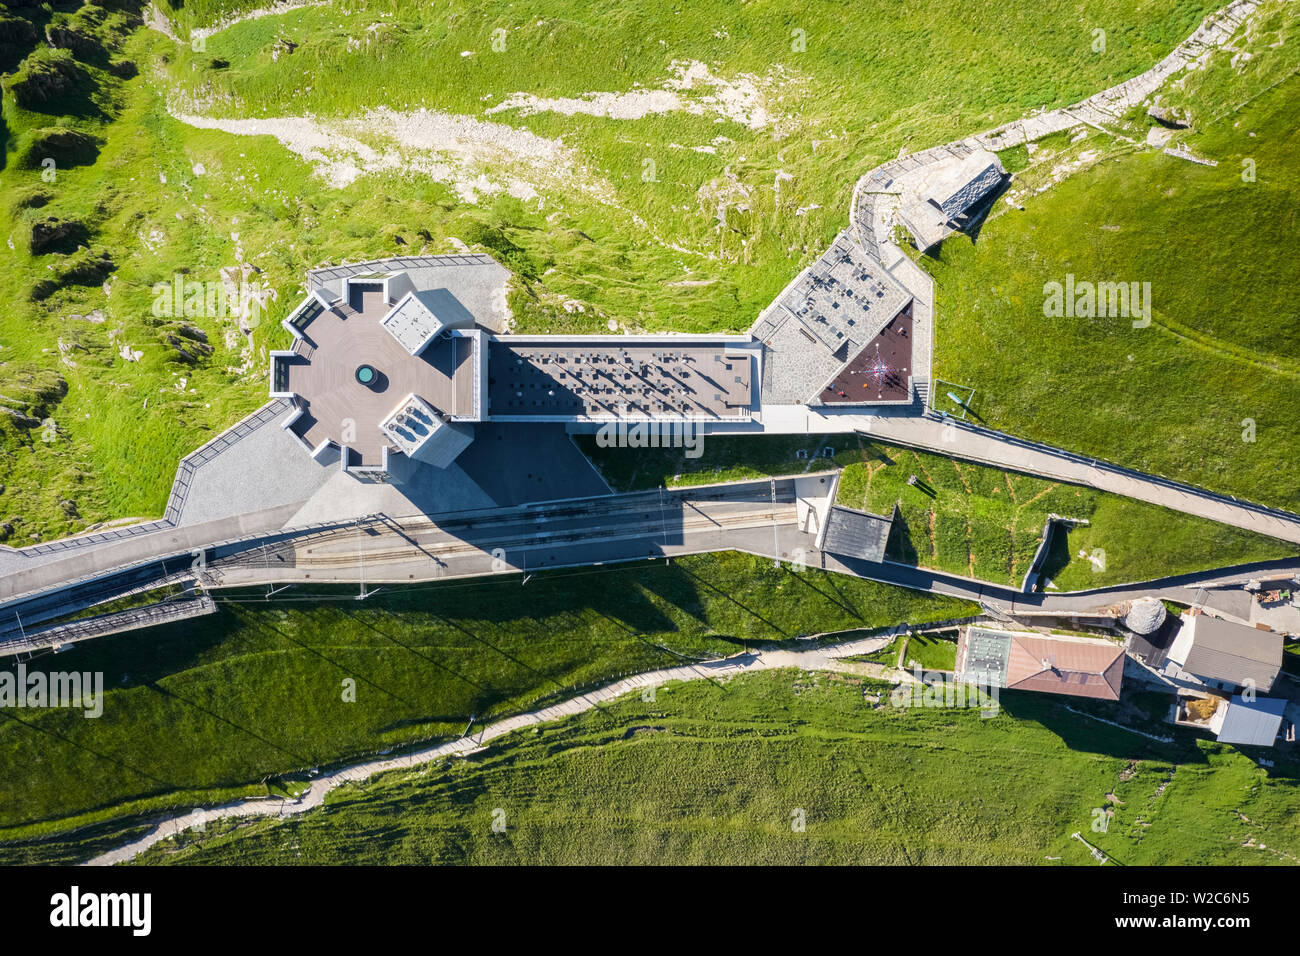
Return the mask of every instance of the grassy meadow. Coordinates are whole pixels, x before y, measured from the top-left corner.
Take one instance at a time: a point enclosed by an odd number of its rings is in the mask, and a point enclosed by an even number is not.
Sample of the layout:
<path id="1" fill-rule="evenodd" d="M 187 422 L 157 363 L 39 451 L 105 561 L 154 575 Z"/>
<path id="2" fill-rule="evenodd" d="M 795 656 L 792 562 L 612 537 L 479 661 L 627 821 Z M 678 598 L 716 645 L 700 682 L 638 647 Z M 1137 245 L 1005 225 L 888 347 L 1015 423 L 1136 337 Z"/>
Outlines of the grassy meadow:
<path id="1" fill-rule="evenodd" d="M 459 737 L 468 725 L 544 705 L 621 676 L 741 651 L 751 641 L 783 643 L 802 636 L 950 619 L 976 613 L 972 604 L 812 570 L 797 573 L 751 556 L 723 554 L 604 568 L 536 574 L 522 587 L 518 579 L 389 588 L 361 603 L 346 588 L 291 592 L 267 603 L 262 592 L 223 592 L 218 615 L 91 642 L 58 657 L 59 669 L 104 672 L 104 714 L 96 720 L 68 710 L 0 709 L 0 774 L 6 796 L 0 807 L 0 861 L 47 860 L 81 852 L 87 839 L 135 825 L 132 814 L 261 792 L 294 774 L 411 744 Z M 355 682 L 355 701 L 344 700 L 344 680 Z"/>
<path id="2" fill-rule="evenodd" d="M 286 341 L 277 323 L 301 295 L 305 270 L 323 263 L 407 253 L 490 252 L 515 272 L 510 298 L 516 331 L 740 331 L 844 225 L 853 181 L 878 162 L 1087 95 L 1151 66 L 1220 0 L 990 2 L 836 3 L 595 7 L 564 0 L 318 5 L 235 25 L 191 49 L 113 8 L 71 1 L 3 12 L 0 206 L 9 227 L 0 258 L 12 295 L 0 318 L 0 536 L 11 547 L 162 511 L 178 458 L 265 401 L 267 351 Z M 1239 753 L 1181 735 L 1168 747 L 1068 712 L 1059 700 L 1008 693 L 1003 716 L 876 707 L 883 685 L 829 676 L 777 674 L 670 688 L 652 705 L 632 699 L 412 777 L 397 774 L 337 793 L 325 813 L 156 848 L 154 862 L 1090 862 L 1074 833 L 1116 794 L 1110 831 L 1088 837 L 1124 863 L 1295 862 L 1294 767 L 1265 772 Z M 337 588 L 303 601 L 229 592 L 217 616 L 97 641 L 59 657 L 61 668 L 104 671 L 108 694 L 102 719 L 60 711 L 0 710 L 0 862 L 72 862 L 139 833 L 149 812 L 300 787 L 305 771 L 463 733 L 466 725 L 529 709 L 624 674 L 810 635 L 972 614 L 965 603 L 727 554 L 484 582 L 389 589 L 361 603 Z M 937 292 L 936 375 L 975 388 L 974 412 L 995 427 L 1283 507 L 1300 508 L 1300 477 L 1290 426 L 1300 412 L 1300 322 L 1294 302 L 1295 12 L 1268 2 L 1245 62 L 1218 57 L 1166 97 L 1195 118 L 1178 140 L 1220 165 L 1202 166 L 1095 133 L 1016 148 L 1004 157 L 1026 188 L 1049 184 L 1057 159 L 1080 165 L 1074 176 L 992 214 L 974 242 L 955 238 L 931 261 Z M 772 474 L 843 465 L 842 503 L 903 516 L 896 558 L 1018 585 L 1049 511 L 1090 520 L 1065 540 L 1052 578 L 1066 590 L 1295 553 L 1293 548 L 1111 496 L 846 438 L 709 439 L 703 458 L 595 455 L 611 482 L 629 488 Z M 1043 318 L 1042 284 L 1065 276 L 1152 282 L 1154 323 Z M 258 315 L 159 313 L 154 287 L 180 278 L 214 287 L 254 281 L 270 298 Z M 693 63 L 711 77 L 677 93 L 688 108 L 629 119 L 587 115 L 596 93 L 663 92 Z M 451 116 L 448 155 L 386 139 L 383 117 L 418 118 Z M 271 135 L 237 135 L 177 118 L 253 122 L 335 138 L 306 160 Z M 179 34 L 267 4 L 264 0 L 196 0 L 162 11 Z M 342 185 L 327 178 L 341 136 L 397 158 Z M 30 77 L 59 75 L 65 92 L 36 102 Z M 575 100 L 549 111 L 509 105 L 517 94 Z M 545 171 L 515 141 L 555 150 L 562 162 Z M 76 52 L 41 45 L 46 26 L 71 32 Z M 493 808 L 507 808 L 507 835 L 489 831 Z M 916 652 L 943 663 L 948 648 L 923 641 Z M 1092 51 L 1094 29 L 1107 29 L 1106 53 Z M 792 810 L 806 811 L 807 831 L 791 831 Z M 1077 557 L 1104 549 L 1105 571 Z M 921 473 L 933 495 L 906 483 Z"/>
<path id="3" fill-rule="evenodd" d="M 1070 835 L 1079 831 L 1122 864 L 1288 864 L 1299 851 L 1295 767 L 1282 761 L 1270 773 L 1232 749 L 1180 734 L 1168 746 L 1071 713 L 1048 695 L 1004 693 L 1001 714 L 984 720 L 978 710 L 891 707 L 888 685 L 852 677 L 783 671 L 738 677 L 720 686 L 703 681 L 661 687 L 652 703 L 631 695 L 603 709 L 510 737 L 467 759 L 440 762 L 418 772 L 389 774 L 333 792 L 322 809 L 286 820 L 217 827 L 158 844 L 139 859 L 141 863 L 244 864 L 521 864 L 765 863 L 1094 865 L 1085 847 Z M 1092 832 L 1094 813 L 1112 809 L 1105 833 Z M 494 811 L 505 812 L 505 832 L 493 832 Z"/>
<path id="4" fill-rule="evenodd" d="M 1223 52 L 1164 99 L 1189 116 L 1193 128 L 1175 138 L 1198 156 L 1218 163 L 1211 167 L 1150 150 L 1123 149 L 1116 156 L 1095 132 L 1075 148 L 1100 152 L 1095 163 L 1043 193 L 1023 200 L 1024 212 L 1000 205 L 973 241 L 959 237 L 944 243 L 939 260 L 929 261 L 939 305 L 935 344 L 935 375 L 976 390 L 972 407 L 983 424 L 1284 509 L 1300 509 L 1300 481 L 1292 424 L 1300 413 L 1300 313 L 1294 293 L 1300 270 L 1289 250 L 1300 222 L 1300 195 L 1294 163 L 1300 145 L 1297 13 L 1294 5 L 1273 5 L 1256 25 L 1248 61 Z M 1068 273 L 1082 281 L 1150 282 L 1153 321 L 1141 329 L 1125 318 L 1045 318 L 1044 283 L 1064 282 Z"/>
<path id="5" fill-rule="evenodd" d="M 917 667 L 929 671 L 953 671 L 956 663 L 956 632 L 935 634 L 913 634 L 908 637 L 902 660 L 903 666 L 908 668 Z"/>

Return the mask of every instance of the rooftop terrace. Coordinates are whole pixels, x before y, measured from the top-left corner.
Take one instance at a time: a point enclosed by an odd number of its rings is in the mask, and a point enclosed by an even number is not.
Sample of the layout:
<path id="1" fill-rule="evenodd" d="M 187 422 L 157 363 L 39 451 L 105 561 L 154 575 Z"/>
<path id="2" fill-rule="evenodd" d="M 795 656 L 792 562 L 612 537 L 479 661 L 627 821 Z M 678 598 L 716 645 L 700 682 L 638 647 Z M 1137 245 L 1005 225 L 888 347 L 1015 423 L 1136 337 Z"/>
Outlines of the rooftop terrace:
<path id="1" fill-rule="evenodd" d="M 437 338 L 418 356 L 414 356 L 380 324 L 390 308 L 379 288 L 352 288 L 348 304 L 318 311 L 299 330 L 303 338 L 295 344 L 296 357 L 277 368 L 277 378 L 283 369 L 283 391 L 296 393 L 305 412 L 292 425 L 294 432 L 314 449 L 327 439 L 352 448 L 354 464 L 367 467 L 380 465 L 383 446 L 393 444 L 381 424 L 404 395 L 415 394 L 437 410 L 450 414 L 462 403 L 468 386 L 462 379 L 473 375 L 473 338 Z M 368 385 L 359 382 L 355 371 L 366 364 L 378 373 Z"/>
<path id="2" fill-rule="evenodd" d="M 912 296 L 878 264 L 869 258 L 847 233 L 841 233 L 823 256 L 796 279 L 754 325 L 751 333 L 765 345 L 768 354 L 763 385 L 763 401 L 778 404 L 793 404 L 814 400 L 836 372 L 858 355 L 909 302 Z"/>
<path id="3" fill-rule="evenodd" d="M 750 418 L 755 374 L 753 350 L 740 345 L 693 340 L 645 342 L 624 336 L 566 340 L 559 338 L 502 338 L 492 340 L 489 350 L 489 417 L 495 420 L 516 417 L 545 417 L 575 419 L 652 418 L 741 419 Z"/>

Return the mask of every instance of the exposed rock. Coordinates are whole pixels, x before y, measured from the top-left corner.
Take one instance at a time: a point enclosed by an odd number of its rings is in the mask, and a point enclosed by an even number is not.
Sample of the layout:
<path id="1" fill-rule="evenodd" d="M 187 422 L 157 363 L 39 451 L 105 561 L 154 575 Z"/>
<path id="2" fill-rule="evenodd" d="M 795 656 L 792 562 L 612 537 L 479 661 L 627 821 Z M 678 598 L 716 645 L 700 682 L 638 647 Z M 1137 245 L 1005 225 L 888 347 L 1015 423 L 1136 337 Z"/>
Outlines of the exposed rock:
<path id="1" fill-rule="evenodd" d="M 11 70 L 28 53 L 37 41 L 38 34 L 34 25 L 26 19 L 0 14 L 0 69 Z"/>
<path id="2" fill-rule="evenodd" d="M 1176 129 L 1185 129 L 1190 128 L 1190 121 L 1175 110 L 1168 107 L 1153 105 L 1148 111 L 1148 115 L 1167 128 Z"/>
<path id="3" fill-rule="evenodd" d="M 18 427 L 27 430 L 40 426 L 41 419 L 30 416 L 23 413 L 16 409 L 4 405 L 0 405 L 0 415 L 6 416 Z"/>
<path id="4" fill-rule="evenodd" d="M 71 253 L 88 241 L 90 234 L 89 229 L 79 220 L 65 220 L 51 217 L 33 222 L 31 229 L 29 248 L 32 255 L 43 255 L 51 253 Z"/>
<path id="5" fill-rule="evenodd" d="M 271 53 L 271 57 L 273 61 L 277 61 L 281 55 L 286 55 L 291 54 L 298 48 L 298 44 L 289 38 L 281 36 L 276 39 L 272 46 Z"/>
<path id="6" fill-rule="evenodd" d="M 24 108 L 40 111 L 57 101 L 76 92 L 89 82 L 88 76 L 69 51 L 43 48 L 36 50 L 24 60 L 9 82 L 8 87 L 18 104 Z"/>
<path id="7" fill-rule="evenodd" d="M 196 342 L 207 344 L 209 340 L 207 333 L 203 330 L 189 323 L 182 323 L 176 330 L 179 334 Z"/>
<path id="8" fill-rule="evenodd" d="M 71 285 L 93 286 L 101 284 L 116 268 L 114 261 L 106 251 L 93 252 L 87 249 L 67 261 L 65 265 L 55 273 L 54 277 L 40 280 L 34 285 L 30 296 L 33 301 L 43 301 L 59 289 Z"/>
<path id="9" fill-rule="evenodd" d="M 14 423 L 24 428 L 38 427 L 68 393 L 68 383 L 58 372 L 30 364 L 13 367 L 0 367 L 0 407 Z"/>
<path id="10" fill-rule="evenodd" d="M 77 27 L 66 24 L 49 24 L 45 31 L 47 41 L 52 48 L 70 50 L 78 59 L 91 60 L 104 56 L 104 49 L 100 41 L 95 35 Z"/>
<path id="11" fill-rule="evenodd" d="M 8 521 L 0 522 L 0 541 L 6 541 L 14 534 L 14 527 L 12 523 Z"/>
<path id="12" fill-rule="evenodd" d="M 39 168 L 45 159 L 50 158 L 61 168 L 92 164 L 97 158 L 102 141 L 96 137 L 78 130 L 63 128 L 44 128 L 30 134 L 30 140 L 22 152 L 20 162 L 25 168 Z"/>
<path id="13" fill-rule="evenodd" d="M 175 353 L 173 357 L 187 364 L 196 364 L 202 359 L 209 357 L 215 349 L 209 344 L 206 332 L 189 323 L 181 322 L 173 322 L 164 327 L 159 334 L 159 340 Z"/>
<path id="14" fill-rule="evenodd" d="M 79 512 L 75 501 L 68 499 L 60 499 L 59 506 L 68 517 L 74 518 L 79 517 Z"/>
<path id="15" fill-rule="evenodd" d="M 115 270 L 115 262 L 106 250 L 95 252 L 87 251 L 72 261 L 60 272 L 64 284 L 89 285 L 99 285 Z"/>

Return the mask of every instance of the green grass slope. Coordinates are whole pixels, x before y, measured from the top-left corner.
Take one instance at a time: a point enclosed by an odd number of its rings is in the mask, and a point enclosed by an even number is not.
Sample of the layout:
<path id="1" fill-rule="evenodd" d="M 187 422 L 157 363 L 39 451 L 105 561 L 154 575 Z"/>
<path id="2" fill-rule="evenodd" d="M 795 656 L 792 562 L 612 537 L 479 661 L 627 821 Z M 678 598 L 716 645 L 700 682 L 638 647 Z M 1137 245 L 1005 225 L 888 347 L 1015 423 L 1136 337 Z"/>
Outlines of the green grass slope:
<path id="1" fill-rule="evenodd" d="M 104 672 L 104 715 L 86 720 L 79 711 L 0 709 L 0 774 L 6 793 L 0 816 L 0 859 L 46 859 L 60 844 L 48 835 L 153 807 L 212 802 L 237 793 L 266 792 L 260 781 L 420 741 L 455 738 L 469 723 L 529 709 L 624 675 L 740 651 L 747 641 L 787 641 L 802 635 L 948 619 L 975 613 L 966 603 L 811 570 L 797 573 L 750 556 L 724 554 L 612 568 L 534 575 L 523 587 L 516 576 L 501 581 L 392 588 L 358 604 L 353 593 L 334 589 L 334 599 L 263 603 L 261 592 L 241 595 L 248 603 L 225 604 L 216 616 L 92 642 L 64 654 L 46 667 Z M 355 681 L 355 701 L 344 700 L 344 679 Z"/>
<path id="2" fill-rule="evenodd" d="M 1007 693 L 999 716 L 983 720 L 977 710 L 897 708 L 873 702 L 888 686 L 839 676 L 778 672 L 737 678 L 720 687 L 704 682 L 661 688 L 652 703 L 633 697 L 565 722 L 514 736 L 469 759 L 442 762 L 416 774 L 394 774 L 335 792 L 324 808 L 290 820 L 217 827 L 158 845 L 141 858 L 143 863 L 304 864 L 485 864 L 824 863 L 857 864 L 1093 864 L 1087 850 L 1070 835 L 1078 831 L 1123 864 L 1290 863 L 1298 852 L 1295 768 L 1268 773 L 1231 749 L 1180 737 L 1168 746 L 1072 714 L 1050 696 Z M 1094 813 L 1114 808 L 1104 833 L 1093 832 Z"/>
<path id="3" fill-rule="evenodd" d="M 849 11 L 840 4 L 687 5 L 673 11 L 548 0 L 524 12 L 507 4 L 438 6 L 378 1 L 346 7 L 318 6 L 242 23 L 208 38 L 202 53 L 143 27 L 123 34 L 115 21 L 76 27 L 96 34 L 99 45 L 70 54 L 78 80 L 67 97 L 36 105 L 4 96 L 5 169 L 0 174 L 0 205 L 10 226 L 0 265 L 15 292 L 0 318 L 0 400 L 24 417 L 0 420 L 0 537 L 15 547 L 116 519 L 161 513 L 178 457 L 265 400 L 266 350 L 283 344 L 276 322 L 295 303 L 307 267 L 393 252 L 453 252 L 456 239 L 498 256 L 521 276 L 511 300 L 520 330 L 742 329 L 845 222 L 851 185 L 861 172 L 887 157 L 1008 120 L 1030 107 L 1070 101 L 1148 67 L 1189 32 L 1215 0 L 1102 2 L 966 5 L 958 19 L 938 0 Z M 238 136 L 179 123 L 170 110 L 233 118 L 316 115 L 323 123 L 363 117 L 372 109 L 414 110 L 422 106 L 561 140 L 605 191 L 594 197 L 560 181 L 526 201 L 491 193 L 468 200 L 412 160 L 335 189 L 271 136 Z M 775 119 L 759 130 L 720 115 L 703 98 L 723 94 L 711 88 L 688 95 L 705 113 L 677 112 L 635 119 L 485 111 L 517 91 L 555 97 L 661 87 L 675 62 L 699 61 L 729 84 L 754 79 Z M 227 315 L 155 316 L 152 288 L 175 278 L 218 285 L 241 274 L 275 292 L 261 322 Z M 7 85 L 48 57 L 37 40 L 49 20 L 87 19 L 76 0 L 13 12 L 32 19 L 30 39 L 12 46 Z M 53 127 L 91 136 L 98 145 L 46 181 L 32 138 Z M 200 2 L 171 10 L 182 33 L 259 3 Z M 49 218 L 79 225 L 62 250 L 31 249 L 32 226 Z M 1091 49 L 1096 28 L 1109 31 L 1105 54 Z M 492 49 L 494 30 L 505 30 L 506 51 Z"/>
<path id="4" fill-rule="evenodd" d="M 1293 511 L 1300 507 L 1300 475 L 1292 424 L 1300 414 L 1300 311 L 1295 294 L 1300 268 L 1292 255 L 1300 208 L 1295 164 L 1300 138 L 1297 114 L 1300 13 L 1288 3 L 1258 24 L 1247 61 L 1225 51 L 1166 100 L 1190 112 L 1194 130 L 1180 141 L 1218 166 L 1201 165 L 1149 150 L 1104 161 L 1025 201 L 1025 212 L 998 210 L 973 242 L 959 239 L 945 243 L 939 261 L 930 264 L 937 283 L 936 375 L 976 389 L 973 407 L 985 425 Z M 1089 281 L 1150 282 L 1153 324 L 1135 329 L 1129 319 L 1044 317 L 1044 283 L 1065 281 L 1067 274 Z"/>

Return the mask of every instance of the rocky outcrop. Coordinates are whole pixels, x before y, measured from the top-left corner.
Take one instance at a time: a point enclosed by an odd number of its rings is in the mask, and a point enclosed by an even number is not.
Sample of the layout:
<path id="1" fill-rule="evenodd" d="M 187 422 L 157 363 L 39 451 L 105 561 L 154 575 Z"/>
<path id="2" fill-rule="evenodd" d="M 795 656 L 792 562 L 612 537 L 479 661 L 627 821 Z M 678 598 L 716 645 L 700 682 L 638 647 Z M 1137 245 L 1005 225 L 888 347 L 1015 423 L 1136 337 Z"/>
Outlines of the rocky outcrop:
<path id="1" fill-rule="evenodd" d="M 64 128 L 43 128 L 35 131 L 29 135 L 20 155 L 20 164 L 28 169 L 40 168 L 46 159 L 53 159 L 59 168 L 88 165 L 94 162 L 98 155 L 102 140 L 92 135 L 77 130 Z"/>
<path id="2" fill-rule="evenodd" d="M 66 395 L 68 390 L 67 381 L 58 372 L 26 364 L 15 366 L 0 366 L 0 423 L 6 422 L 21 429 L 27 430 L 39 427 Z"/>
<path id="3" fill-rule="evenodd" d="M 173 322 L 160 329 L 159 340 L 172 351 L 171 358 L 190 364 L 195 364 L 211 355 L 214 350 L 208 342 L 207 333 L 190 323 L 184 322 Z"/>
<path id="4" fill-rule="evenodd" d="M 77 255 L 68 259 L 54 274 L 51 278 L 39 280 L 34 286 L 31 293 L 31 300 L 36 301 L 44 300 L 61 288 L 72 285 L 91 286 L 101 284 L 117 268 L 114 261 L 106 250 L 93 251 L 86 249 Z"/>
<path id="5" fill-rule="evenodd" d="M 45 111 L 60 101 L 82 91 L 90 82 L 85 70 L 77 63 L 71 52 L 57 49 L 38 49 L 25 59 L 8 83 L 8 88 L 18 105 L 26 109 L 37 111 Z"/>
<path id="6" fill-rule="evenodd" d="M 34 222 L 31 227 L 29 249 L 32 255 L 44 255 L 52 253 L 71 253 L 88 241 L 90 232 L 86 225 L 78 220 L 50 217 Z"/>

